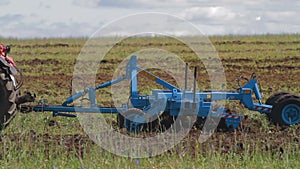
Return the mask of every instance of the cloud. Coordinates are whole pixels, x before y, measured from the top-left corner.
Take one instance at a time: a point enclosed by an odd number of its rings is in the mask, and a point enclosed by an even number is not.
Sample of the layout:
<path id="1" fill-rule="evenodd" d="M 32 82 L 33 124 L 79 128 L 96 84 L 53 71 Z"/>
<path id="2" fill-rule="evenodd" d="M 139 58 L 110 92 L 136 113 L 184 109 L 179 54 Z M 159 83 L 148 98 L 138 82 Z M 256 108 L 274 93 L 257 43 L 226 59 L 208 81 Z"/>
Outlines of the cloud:
<path id="1" fill-rule="evenodd" d="M 264 13 L 264 17 L 270 22 L 283 23 L 296 23 L 300 24 L 300 19 L 299 21 L 300 13 L 300 12 L 296 11 L 268 11 Z"/>
<path id="2" fill-rule="evenodd" d="M 218 6 L 202 6 L 190 7 L 185 9 L 181 11 L 178 15 L 190 21 L 198 26 L 202 30 L 207 34 L 256 34 L 279 33 L 299 33 L 300 22 L 299 17 L 300 16 L 299 5 L 295 4 L 295 2 L 287 0 L 289 2 L 279 2 L 277 1 L 273 3 L 264 0 L 260 1 L 252 1 L 238 2 L 238 4 L 236 0 L 230 0 L 218 4 L 223 4 Z"/>
<path id="3" fill-rule="evenodd" d="M 17 14 L 7 14 L 3 16 L 0 16 L 0 22 L 1 28 L 2 28 L 8 25 L 16 23 L 24 19 L 25 17 L 23 15 Z"/>
<path id="4" fill-rule="evenodd" d="M 55 22 L 57 23 L 53 23 L 49 26 L 42 28 L 45 29 L 47 33 L 45 36 L 51 35 L 55 37 L 73 37 L 86 36 L 90 36 L 93 32 L 95 30 L 94 26 L 90 25 L 89 23 L 81 22 L 82 23 L 76 22 L 67 22 L 69 23 L 61 22 Z"/>
<path id="5" fill-rule="evenodd" d="M 9 0 L 1 0 L 0 2 L 0 6 L 4 5 L 2 6 L 7 5 L 10 3 Z"/>
<path id="6" fill-rule="evenodd" d="M 37 37 L 41 37 L 43 30 L 39 28 L 40 27 L 36 25 L 42 25 L 46 23 L 37 22 L 33 23 L 27 23 L 20 21 L 16 22 L 9 22 L 9 23 L 2 26 L 1 29 L 0 36 L 7 37 L 16 37 L 20 38 Z M 33 24 L 36 24 L 34 27 Z"/>
<path id="7" fill-rule="evenodd" d="M 93 25 L 83 22 L 56 22 L 50 23 L 46 20 L 37 20 L 29 21 L 25 19 L 26 17 L 19 15 L 5 15 L 7 16 L 0 17 L 0 21 L 1 27 L 0 37 L 6 37 L 29 38 L 35 38 L 40 37 L 38 38 L 51 37 L 80 37 L 89 36 L 97 29 Z"/>
<path id="8" fill-rule="evenodd" d="M 128 1 L 122 0 L 101 0 L 100 6 L 118 7 L 121 8 L 144 8 L 142 9 L 151 8 L 149 9 L 158 8 L 168 8 L 181 7 L 186 6 L 184 7 L 190 6 L 191 2 L 195 0 L 133 0 Z"/>
<path id="9" fill-rule="evenodd" d="M 41 9 L 50 9 L 51 7 L 51 5 L 47 4 L 50 2 L 46 1 L 47 2 L 44 1 L 42 2 L 40 2 L 38 8 Z"/>
<path id="10" fill-rule="evenodd" d="M 0 0 L 1 11 L 0 15 L 1 35 L 6 37 L 10 36 L 23 38 L 38 37 L 87 36 L 91 34 L 103 25 L 121 17 L 137 13 L 153 11 L 172 14 L 178 16 L 187 20 L 198 26 L 201 30 L 207 34 L 253 34 L 276 33 L 300 33 L 300 10 L 300 2 L 292 0 L 279 1 L 259 0 L 250 1 L 230 0 L 223 1 L 219 0 L 212 1 L 210 0 L 133 0 L 129 1 L 121 0 L 69 0 L 65 1 L 57 0 L 46 1 L 22 0 Z M 183 35 L 187 32 L 182 31 L 173 33 L 177 35 Z M 147 17 L 145 21 L 152 22 Z M 146 29 L 148 25 L 141 25 Z"/>
<path id="11" fill-rule="evenodd" d="M 199 21 L 204 22 L 202 21 L 209 22 L 216 22 L 216 21 L 220 22 L 229 21 L 235 19 L 238 15 L 229 9 L 224 7 L 194 7 L 183 10 L 180 14 L 179 12 L 179 16 L 185 19 L 192 21 Z"/>
<path id="12" fill-rule="evenodd" d="M 83 7 L 94 8 L 99 6 L 101 2 L 101 0 L 73 0 L 73 4 L 79 6 Z"/>

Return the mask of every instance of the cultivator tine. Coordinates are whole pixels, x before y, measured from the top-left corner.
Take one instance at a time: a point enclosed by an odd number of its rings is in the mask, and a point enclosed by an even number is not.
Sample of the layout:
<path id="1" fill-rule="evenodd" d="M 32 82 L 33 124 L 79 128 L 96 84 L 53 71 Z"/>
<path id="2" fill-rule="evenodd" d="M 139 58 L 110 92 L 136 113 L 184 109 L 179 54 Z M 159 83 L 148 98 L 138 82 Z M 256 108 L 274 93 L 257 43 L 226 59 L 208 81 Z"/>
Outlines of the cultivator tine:
<path id="1" fill-rule="evenodd" d="M 184 90 L 186 91 L 187 90 L 188 76 L 188 63 L 186 63 L 185 68 L 185 85 Z"/>
<path id="2" fill-rule="evenodd" d="M 198 68 L 196 65 L 194 72 L 194 82 L 193 86 L 194 84 L 193 89 L 193 102 L 196 103 L 196 92 L 197 78 L 197 74 Z"/>

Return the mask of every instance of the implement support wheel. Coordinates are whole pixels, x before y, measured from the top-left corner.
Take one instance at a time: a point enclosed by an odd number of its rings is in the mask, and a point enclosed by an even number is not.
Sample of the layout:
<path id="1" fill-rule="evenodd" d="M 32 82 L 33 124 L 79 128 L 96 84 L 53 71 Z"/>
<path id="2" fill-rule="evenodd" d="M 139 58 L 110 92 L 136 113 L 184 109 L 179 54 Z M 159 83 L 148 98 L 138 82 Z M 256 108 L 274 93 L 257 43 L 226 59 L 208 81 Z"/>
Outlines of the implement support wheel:
<path id="1" fill-rule="evenodd" d="M 291 93 L 288 92 L 280 92 L 276 93 L 272 95 L 266 100 L 266 104 L 269 105 L 273 105 L 277 99 L 284 95 L 287 95 Z"/>
<path id="2" fill-rule="evenodd" d="M 274 103 L 272 111 L 270 115 L 272 121 L 279 125 L 283 127 L 285 126 L 294 125 L 300 123 L 300 97 L 295 95 L 284 95 Z"/>

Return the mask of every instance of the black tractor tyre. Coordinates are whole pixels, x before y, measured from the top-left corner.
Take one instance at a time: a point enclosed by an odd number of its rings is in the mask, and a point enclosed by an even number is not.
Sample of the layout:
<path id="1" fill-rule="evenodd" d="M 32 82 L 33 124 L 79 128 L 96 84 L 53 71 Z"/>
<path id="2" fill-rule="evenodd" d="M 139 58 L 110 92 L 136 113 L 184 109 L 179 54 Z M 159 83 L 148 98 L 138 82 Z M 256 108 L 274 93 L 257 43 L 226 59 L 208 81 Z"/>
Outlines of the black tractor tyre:
<path id="1" fill-rule="evenodd" d="M 269 97 L 266 101 L 267 106 L 268 105 L 272 105 L 273 106 L 276 101 L 277 103 L 277 100 L 285 96 L 286 95 L 291 95 L 291 93 L 287 92 L 279 92 L 275 93 Z M 266 113 L 266 116 L 269 121 L 273 122 L 272 120 L 271 113 Z"/>
<path id="2" fill-rule="evenodd" d="M 9 74 L 0 72 L 0 77 L 0 130 L 1 130 L 8 126 L 8 125 L 16 114 L 16 109 L 17 107 L 15 102 L 17 97 L 17 92 L 13 84 L 13 82 L 9 75 Z"/>
<path id="3" fill-rule="evenodd" d="M 279 92 L 277 93 L 276 93 L 272 95 L 266 100 L 266 104 L 269 105 L 273 105 L 278 98 L 284 95 L 291 94 L 288 92 Z"/>
<path id="4" fill-rule="evenodd" d="M 275 101 L 273 106 L 272 111 L 270 115 L 271 120 L 276 124 L 282 127 L 285 127 L 291 125 L 295 125 L 300 123 L 300 97 L 296 95 L 288 94 L 280 97 Z M 290 117 L 290 119 L 287 118 Z"/>

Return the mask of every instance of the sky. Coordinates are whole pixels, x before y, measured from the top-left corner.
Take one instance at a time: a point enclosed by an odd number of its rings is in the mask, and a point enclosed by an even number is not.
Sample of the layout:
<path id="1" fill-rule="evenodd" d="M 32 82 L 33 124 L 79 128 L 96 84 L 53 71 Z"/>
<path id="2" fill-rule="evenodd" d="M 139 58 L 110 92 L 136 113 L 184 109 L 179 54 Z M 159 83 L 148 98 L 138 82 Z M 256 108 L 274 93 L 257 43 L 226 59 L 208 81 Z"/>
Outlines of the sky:
<path id="1" fill-rule="evenodd" d="M 160 12 L 172 15 L 186 20 L 198 27 L 205 35 L 222 35 L 235 34 L 239 35 L 268 34 L 275 34 L 290 33 L 288 34 L 300 33 L 300 1 L 294 0 L 286 0 L 282 1 L 274 0 L 209 0 L 0 0 L 0 37 L 29 38 L 68 37 L 89 37 L 100 28 L 109 23 L 122 17 L 134 14 L 146 12 Z"/>

